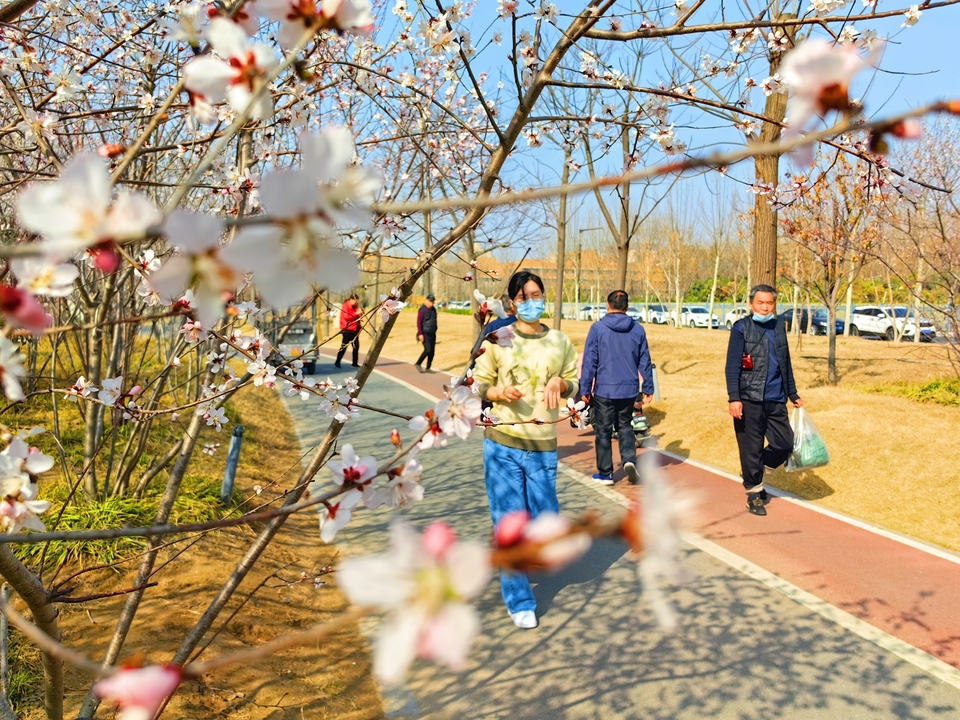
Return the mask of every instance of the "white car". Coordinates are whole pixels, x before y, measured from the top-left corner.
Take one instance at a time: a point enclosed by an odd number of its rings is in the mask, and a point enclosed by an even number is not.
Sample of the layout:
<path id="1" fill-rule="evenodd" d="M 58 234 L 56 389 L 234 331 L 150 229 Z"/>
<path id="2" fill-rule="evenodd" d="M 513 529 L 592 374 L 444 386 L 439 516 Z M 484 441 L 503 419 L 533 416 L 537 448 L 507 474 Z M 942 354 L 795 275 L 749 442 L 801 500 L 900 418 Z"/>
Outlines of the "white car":
<path id="1" fill-rule="evenodd" d="M 911 309 L 900 306 L 891 308 L 882 306 L 859 306 L 854 309 L 851 319 L 850 336 L 871 336 L 882 337 L 891 341 L 895 339 L 898 331 L 903 338 L 914 338 L 917 330 L 914 314 Z M 921 340 L 931 341 L 937 336 L 931 320 L 921 317 L 920 324 Z"/>
<path id="2" fill-rule="evenodd" d="M 579 312 L 579 319 L 582 320 L 596 321 L 604 317 L 607 313 L 606 307 L 588 305 L 581 308 Z"/>
<path id="3" fill-rule="evenodd" d="M 688 327 L 719 328 L 719 320 L 715 314 L 711 315 L 706 308 L 701 307 L 683 306 L 681 316 L 681 325 Z M 676 310 L 671 311 L 671 319 L 676 319 Z"/>
<path id="4" fill-rule="evenodd" d="M 647 306 L 640 306 L 638 313 L 638 321 L 644 323 L 665 324 L 667 321 L 667 310 L 663 305 L 657 304 L 651 304 Z"/>
<path id="5" fill-rule="evenodd" d="M 729 331 L 737 321 L 749 315 L 751 311 L 748 307 L 739 307 L 732 310 L 725 315 L 725 326 Z"/>

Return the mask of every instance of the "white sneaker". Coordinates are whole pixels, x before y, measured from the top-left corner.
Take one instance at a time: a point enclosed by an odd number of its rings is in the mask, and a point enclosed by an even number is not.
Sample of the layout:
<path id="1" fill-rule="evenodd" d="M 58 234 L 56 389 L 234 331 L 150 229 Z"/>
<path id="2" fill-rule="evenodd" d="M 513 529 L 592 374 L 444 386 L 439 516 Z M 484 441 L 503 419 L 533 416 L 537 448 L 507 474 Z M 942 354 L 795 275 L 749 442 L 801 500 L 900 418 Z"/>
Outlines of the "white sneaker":
<path id="1" fill-rule="evenodd" d="M 530 610 L 525 610 L 514 613 L 509 613 L 512 620 L 517 627 L 523 629 L 535 629 L 539 624 L 534 611 Z"/>

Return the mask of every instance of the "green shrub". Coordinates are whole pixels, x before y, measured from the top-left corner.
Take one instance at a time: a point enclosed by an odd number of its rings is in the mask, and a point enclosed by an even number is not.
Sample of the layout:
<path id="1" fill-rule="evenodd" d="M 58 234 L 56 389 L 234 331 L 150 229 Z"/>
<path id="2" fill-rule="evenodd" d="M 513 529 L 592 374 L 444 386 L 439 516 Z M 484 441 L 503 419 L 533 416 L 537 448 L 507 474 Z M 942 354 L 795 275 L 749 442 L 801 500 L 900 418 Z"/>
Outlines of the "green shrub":
<path id="1" fill-rule="evenodd" d="M 951 379 L 939 379 L 926 382 L 905 382 L 891 383 L 870 388 L 871 392 L 898 396 L 926 403 L 934 403 L 949 406 L 960 406 L 960 379 L 953 378 Z"/>

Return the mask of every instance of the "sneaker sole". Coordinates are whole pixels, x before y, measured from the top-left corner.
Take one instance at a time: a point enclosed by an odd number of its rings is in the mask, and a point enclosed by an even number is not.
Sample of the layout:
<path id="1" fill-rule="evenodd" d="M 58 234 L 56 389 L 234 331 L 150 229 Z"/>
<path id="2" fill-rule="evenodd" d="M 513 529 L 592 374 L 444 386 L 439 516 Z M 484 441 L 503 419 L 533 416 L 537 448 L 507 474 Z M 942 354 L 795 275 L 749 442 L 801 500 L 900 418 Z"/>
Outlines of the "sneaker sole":
<path id="1" fill-rule="evenodd" d="M 641 479 L 638 471 L 635 465 L 629 463 L 624 466 L 625 471 L 628 479 L 631 484 L 636 485 L 641 485 Z"/>
<path id="2" fill-rule="evenodd" d="M 615 484 L 615 482 L 612 478 L 610 479 L 603 479 L 593 478 L 593 481 L 601 485 L 607 486 L 611 486 Z"/>

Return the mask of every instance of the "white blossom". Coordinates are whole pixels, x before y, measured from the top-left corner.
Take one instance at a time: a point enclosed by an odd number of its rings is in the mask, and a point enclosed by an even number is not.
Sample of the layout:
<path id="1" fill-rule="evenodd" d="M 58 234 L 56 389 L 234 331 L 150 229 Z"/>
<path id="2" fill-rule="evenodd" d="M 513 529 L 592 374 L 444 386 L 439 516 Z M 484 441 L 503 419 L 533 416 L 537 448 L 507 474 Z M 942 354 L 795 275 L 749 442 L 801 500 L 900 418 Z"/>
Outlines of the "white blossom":
<path id="1" fill-rule="evenodd" d="M 418 655 L 457 670 L 464 669 L 467 655 L 480 626 L 476 611 L 465 603 L 479 595 L 489 582 L 492 572 L 488 550 L 481 543 L 460 541 L 449 527 L 441 523 L 433 523 L 421 536 L 402 521 L 394 521 L 390 526 L 391 549 L 379 555 L 344 559 L 338 572 L 338 582 L 353 604 L 388 609 L 389 615 L 376 641 L 374 649 L 374 673 L 384 683 L 395 683 L 402 679 L 410 663 Z"/>

